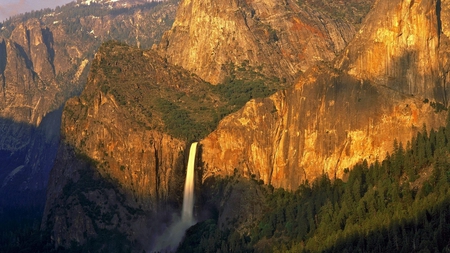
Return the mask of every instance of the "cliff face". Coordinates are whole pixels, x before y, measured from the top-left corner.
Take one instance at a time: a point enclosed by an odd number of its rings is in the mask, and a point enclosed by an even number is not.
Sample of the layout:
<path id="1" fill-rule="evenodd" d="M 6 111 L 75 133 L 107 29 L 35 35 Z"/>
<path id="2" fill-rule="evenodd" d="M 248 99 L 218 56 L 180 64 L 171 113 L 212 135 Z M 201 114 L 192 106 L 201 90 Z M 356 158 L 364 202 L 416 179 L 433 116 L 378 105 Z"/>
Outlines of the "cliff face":
<path id="1" fill-rule="evenodd" d="M 58 145 L 62 108 L 67 99 L 81 92 L 85 84 L 91 60 L 103 40 L 129 38 L 130 43 L 148 47 L 160 38 L 164 30 L 169 29 L 175 15 L 176 5 L 172 3 L 156 4 L 148 4 L 143 7 L 130 6 L 126 9 L 119 7 L 111 9 L 107 6 L 77 6 L 73 3 L 60 7 L 56 11 L 48 10 L 17 16 L 1 24 L 0 35 L 0 155 L 0 206 L 23 205 L 30 201 L 41 209 L 44 203 L 46 186 Z M 150 31 L 143 34 L 143 30 Z"/>
<path id="2" fill-rule="evenodd" d="M 0 153 L 4 154 L 0 168 L 0 193 L 1 197 L 0 206 L 4 207 L 17 206 L 37 206 L 41 210 L 44 202 L 48 176 L 55 155 L 59 138 L 59 132 L 61 109 L 57 108 L 63 104 L 62 87 L 56 80 L 54 40 L 51 32 L 36 19 L 32 19 L 16 26 L 8 39 L 2 39 L 0 45 L 0 134 Z M 78 85 L 70 88 L 65 90 L 69 95 Z"/>
<path id="3" fill-rule="evenodd" d="M 341 19 L 336 19 L 324 12 L 307 5 L 300 6 L 296 1 L 267 1 L 263 0 L 253 1 L 243 1 L 237 0 L 220 2 L 214 1 L 208 1 L 186 0 L 181 2 L 172 29 L 165 34 L 158 47 L 159 52 L 171 62 L 193 72 L 205 80 L 213 84 L 221 83 L 233 67 L 250 68 L 256 69 L 265 75 L 278 77 L 291 81 L 301 72 L 321 61 L 330 61 L 342 50 L 355 34 L 355 24 L 349 23 Z M 370 6 L 371 1 L 363 1 L 363 5 Z"/>
<path id="4" fill-rule="evenodd" d="M 45 26 L 41 26 L 40 22 L 36 19 L 21 24 L 15 28 L 9 39 L 4 39 L 1 45 L 3 53 L 1 56 L 4 68 L 0 71 L 3 84 L 1 88 L 2 97 L 0 101 L 1 112 L 3 117 L 13 119 L 14 121 L 28 123 L 34 125 L 39 125 L 44 115 L 52 109 L 56 109 L 54 104 L 55 96 L 58 91 L 55 86 L 55 73 L 51 56 L 54 55 L 53 44 L 54 43 L 51 34 L 47 33 Z"/>
<path id="5" fill-rule="evenodd" d="M 449 12 L 437 1 L 406 2 L 402 1 L 378 1 L 356 38 L 336 61 L 337 70 L 326 66 L 314 67 L 293 86 L 266 99 L 251 101 L 241 110 L 223 120 L 215 131 L 201 142 L 203 150 L 204 178 L 210 175 L 231 175 L 235 167 L 247 175 L 253 174 L 274 186 L 295 189 L 306 179 L 311 180 L 326 172 L 331 177 L 343 177 L 344 169 L 364 159 L 371 161 L 382 158 L 392 149 L 394 139 L 406 143 L 425 123 L 428 128 L 435 128 L 444 123 L 445 112 L 437 113 L 439 107 L 447 100 L 442 98 L 448 92 L 445 88 L 447 59 L 445 27 L 441 25 L 442 13 Z"/>
<path id="6" fill-rule="evenodd" d="M 167 133 L 167 117 L 164 106 L 181 92 L 186 96 L 179 99 L 189 103 L 189 98 L 201 94 L 198 87 L 209 87 L 206 83 L 188 72 L 169 64 L 154 52 L 141 50 L 121 44 L 107 43 L 100 48 L 95 57 L 86 88 L 80 96 L 69 100 L 64 109 L 62 120 L 62 139 L 55 165 L 51 173 L 42 228 L 52 230 L 56 246 L 69 247 L 72 240 L 83 245 L 90 239 L 111 245 L 110 240 L 102 241 L 103 236 L 113 233 L 126 237 L 128 242 L 138 241 L 138 245 L 131 246 L 136 249 L 147 249 L 150 237 L 157 234 L 157 225 L 171 218 L 169 210 L 178 206 L 181 201 L 184 170 L 187 157 L 185 153 L 186 140 L 175 138 Z M 109 213 L 101 218 L 93 211 L 97 205 L 102 215 Z M 204 98 L 210 102 L 217 99 Z"/>
<path id="7" fill-rule="evenodd" d="M 384 85 L 396 91 L 406 94 L 416 95 L 431 99 L 435 99 L 442 103 L 447 103 L 445 80 L 442 75 L 448 71 L 448 66 L 444 66 L 448 60 L 448 45 L 447 28 L 441 25 L 447 21 L 448 16 L 442 16 L 440 12 L 449 12 L 439 1 L 418 1 L 389 2 L 379 1 L 376 5 L 376 11 L 367 17 L 367 21 L 343 55 L 336 63 L 336 67 L 340 68 L 359 79 L 373 80 L 379 85 Z"/>

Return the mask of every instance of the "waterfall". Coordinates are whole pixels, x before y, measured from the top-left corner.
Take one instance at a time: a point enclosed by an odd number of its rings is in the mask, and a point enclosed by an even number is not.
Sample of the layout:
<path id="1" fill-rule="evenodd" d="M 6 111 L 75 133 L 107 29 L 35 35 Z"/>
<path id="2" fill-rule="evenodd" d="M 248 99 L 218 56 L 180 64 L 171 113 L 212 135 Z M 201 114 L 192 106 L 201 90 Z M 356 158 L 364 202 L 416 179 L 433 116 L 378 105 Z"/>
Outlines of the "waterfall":
<path id="1" fill-rule="evenodd" d="M 151 252 L 174 252 L 177 248 L 183 237 L 187 229 L 193 225 L 194 225 L 195 221 L 193 217 L 194 197 L 194 173 L 197 148 L 198 143 L 194 141 L 191 145 L 189 154 L 185 185 L 183 203 L 181 218 L 177 215 L 177 219 L 170 226 L 165 229 L 164 233 L 156 238 L 156 242 L 152 249 L 148 250 Z"/>
<path id="2" fill-rule="evenodd" d="M 194 171 L 197 149 L 197 141 L 191 144 L 189 155 L 186 177 L 184 192 L 183 204 L 182 215 L 182 222 L 189 224 L 193 224 L 193 217 L 194 195 Z"/>

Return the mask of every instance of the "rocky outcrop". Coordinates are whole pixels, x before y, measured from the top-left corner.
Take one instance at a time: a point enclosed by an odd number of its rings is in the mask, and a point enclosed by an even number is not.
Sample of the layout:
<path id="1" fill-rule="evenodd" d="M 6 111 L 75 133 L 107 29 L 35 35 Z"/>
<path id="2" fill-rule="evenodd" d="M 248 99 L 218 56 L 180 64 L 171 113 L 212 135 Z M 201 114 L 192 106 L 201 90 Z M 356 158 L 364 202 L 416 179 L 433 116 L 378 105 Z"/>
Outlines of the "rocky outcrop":
<path id="1" fill-rule="evenodd" d="M 235 168 L 249 176 L 253 174 L 273 186 L 295 189 L 305 180 L 311 180 L 325 173 L 332 177 L 343 177 L 344 169 L 366 158 L 370 162 L 381 159 L 392 149 L 394 139 L 406 143 L 425 123 L 428 128 L 435 128 L 443 124 L 446 114 L 438 109 L 446 102 L 445 95 L 448 91 L 445 84 L 447 54 L 445 50 L 446 33 L 441 24 L 441 13 L 447 13 L 439 1 L 378 1 L 356 38 L 336 61 L 337 70 L 326 66 L 314 67 L 293 86 L 266 99 L 252 100 L 241 110 L 223 120 L 215 131 L 202 141 L 204 169 L 204 178 L 213 175 L 231 175 Z"/>
<path id="2" fill-rule="evenodd" d="M 49 56 L 53 54 L 51 42 L 44 43 L 44 35 L 41 29 L 43 29 L 38 20 L 31 20 L 26 24 L 22 24 L 14 30 L 10 39 L 3 40 L 4 52 L 6 53 L 0 57 L 4 57 L 5 66 L 2 72 L 3 84 L 1 88 L 2 95 L 0 101 L 1 114 L 5 118 L 10 118 L 18 122 L 27 123 L 38 126 L 45 114 L 55 108 L 54 102 L 56 93 L 58 90 L 50 86 L 55 85 L 55 73 Z"/>
<path id="3" fill-rule="evenodd" d="M 204 163 L 204 178 L 214 175 L 232 175 L 236 168 L 248 177 L 253 175 L 276 187 L 295 189 L 306 180 L 310 181 L 325 173 L 334 178 L 342 178 L 345 169 L 365 159 L 371 162 L 383 159 L 388 151 L 392 150 L 394 138 L 405 143 L 425 124 L 429 127 L 438 127 L 444 120 L 446 113 L 437 114 L 429 104 L 425 104 L 422 98 L 406 97 L 387 88 L 373 86 L 370 82 L 362 83 L 342 73 L 337 73 L 325 67 L 324 69 L 314 68 L 311 73 L 291 89 L 277 93 L 269 98 L 250 101 L 242 110 L 225 118 L 216 130 L 201 142 L 203 153 L 202 159 Z"/>
<path id="4" fill-rule="evenodd" d="M 191 71 L 210 83 L 215 84 L 221 83 L 234 67 L 255 69 L 267 76 L 273 76 L 291 81 L 301 72 L 321 61 L 330 61 L 343 49 L 352 38 L 355 33 L 354 25 L 335 18 L 307 5 L 299 6 L 296 1 L 268 1 L 264 0 L 254 1 L 240 1 L 236 0 L 223 2 L 211 1 L 186 0 L 181 2 L 172 29 L 164 35 L 158 47 L 159 52 L 172 63 Z M 368 6 L 371 1 L 365 1 Z"/>

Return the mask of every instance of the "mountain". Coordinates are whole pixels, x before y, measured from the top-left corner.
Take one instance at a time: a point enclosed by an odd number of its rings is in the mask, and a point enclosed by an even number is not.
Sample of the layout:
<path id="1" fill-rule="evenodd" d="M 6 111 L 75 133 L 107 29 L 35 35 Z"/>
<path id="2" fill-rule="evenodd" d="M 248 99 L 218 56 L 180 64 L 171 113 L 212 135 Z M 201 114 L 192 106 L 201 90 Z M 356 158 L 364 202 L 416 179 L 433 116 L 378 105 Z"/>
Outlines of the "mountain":
<path id="1" fill-rule="evenodd" d="M 0 207 L 7 208 L 34 206 L 42 212 L 45 201 L 45 193 L 49 175 L 56 154 L 59 141 L 62 108 L 67 99 L 78 94 L 83 90 L 94 54 L 103 41 L 114 39 L 125 40 L 129 43 L 143 47 L 149 47 L 162 36 L 163 31 L 169 29 L 173 21 L 177 2 L 151 3 L 144 1 L 116 1 L 114 6 L 95 4 L 72 3 L 59 7 L 54 10 L 47 9 L 15 16 L 0 24 L 0 95 L 0 160 Z"/>
<path id="2" fill-rule="evenodd" d="M 43 230 L 52 230 L 55 247 L 70 248 L 75 241 L 82 250 L 110 247 L 110 241 L 102 239 L 114 235 L 124 239 L 120 242 L 135 250 L 144 250 L 152 246 L 155 233 L 173 219 L 172 215 L 179 207 L 187 159 L 186 148 L 190 141 L 204 137 L 215 128 L 222 113 L 233 110 L 235 104 L 213 86 L 186 70 L 171 64 L 152 50 L 145 50 L 112 41 L 103 44 L 99 49 L 92 64 L 86 87 L 80 96 L 68 100 L 63 111 L 61 131 L 62 136 L 47 190 L 47 200 L 42 223 Z M 109 214 L 102 218 L 95 210 Z M 111 200 L 111 195 L 119 195 L 120 199 Z"/>
<path id="3" fill-rule="evenodd" d="M 413 137 L 424 124 L 429 128 L 437 129 L 445 121 L 448 89 L 446 83 L 448 51 L 446 31 L 444 25 L 447 10 L 438 1 L 412 2 L 378 1 L 368 15 L 359 32 L 339 57 L 332 64 L 323 64 L 313 67 L 298 79 L 295 85 L 268 98 L 250 101 L 244 108 L 221 121 L 217 129 L 210 135 L 201 141 L 204 178 L 213 175 L 232 175 L 235 169 L 248 176 L 254 175 L 272 186 L 295 190 L 305 180 L 311 181 L 324 173 L 333 178 L 343 178 L 345 169 L 365 159 L 371 163 L 383 158 L 392 151 L 394 139 L 404 144 Z"/>
<path id="4" fill-rule="evenodd" d="M 330 1 L 320 4 L 301 1 L 246 1 L 234 0 L 228 2 L 206 1 L 181 1 L 176 18 L 171 30 L 165 33 L 159 45 L 155 48 L 172 63 L 180 66 L 196 74 L 203 79 L 213 84 L 222 83 L 225 79 L 235 69 L 251 69 L 268 76 L 274 76 L 283 80 L 291 82 L 302 72 L 319 62 L 332 60 L 347 44 L 355 34 L 359 20 L 353 22 L 345 17 L 364 17 L 373 1 L 354 1 L 353 8 L 346 10 L 335 9 L 335 14 L 325 11 L 334 4 Z M 346 14 L 337 19 L 336 13 Z"/>
<path id="5" fill-rule="evenodd" d="M 112 42 L 104 44 L 97 53 L 85 88 L 80 96 L 71 99 L 65 104 L 62 120 L 62 138 L 51 174 L 42 228 L 52 233 L 54 246 L 79 250 L 144 251 L 155 244 L 151 240 L 175 219 L 170 216 L 179 209 L 187 146 L 192 140 L 201 140 L 197 174 L 197 213 L 201 222 L 190 230 L 185 241 L 189 247 L 211 238 L 212 248 L 227 251 L 238 245 L 247 245 L 249 251 L 270 250 L 270 235 L 278 242 L 285 239 L 283 230 L 298 232 L 292 249 L 312 249 L 322 240 L 314 235 L 324 214 L 329 214 L 337 234 L 348 228 L 344 238 L 353 243 L 352 235 L 372 237 L 372 232 L 386 234 L 382 226 L 372 230 L 357 230 L 357 221 L 374 210 L 390 210 L 393 197 L 412 197 L 401 204 L 409 207 L 411 199 L 418 199 L 413 209 L 394 210 L 405 229 L 416 220 L 416 229 L 436 221 L 436 210 L 448 210 L 443 206 L 418 208 L 428 201 L 428 194 L 442 200 L 446 194 L 437 196 L 424 182 L 430 180 L 430 188 L 438 184 L 429 174 L 430 169 L 443 176 L 444 172 L 426 168 L 446 164 L 445 154 L 436 151 L 444 148 L 446 130 L 442 129 L 447 115 L 447 27 L 449 6 L 438 1 L 376 1 L 368 15 L 364 15 L 368 2 L 352 1 L 356 8 L 345 8 L 328 0 L 322 8 L 318 1 L 231 1 L 219 2 L 187 0 L 181 2 L 173 26 L 150 51 Z M 237 111 L 239 95 L 261 89 L 263 93 L 283 88 L 268 97 L 253 98 Z M 397 169 L 404 155 L 420 161 L 402 169 Z M 301 214 L 288 227 L 288 212 Z M 359 202 L 367 191 L 374 200 Z M 397 184 L 397 194 L 391 192 L 388 182 Z M 343 216 L 335 217 L 333 211 L 338 209 Z M 306 246 L 304 242 L 311 237 L 315 241 Z M 341 13 L 339 20 L 331 18 L 337 13 Z M 439 215 L 439 221 L 445 220 L 446 215 Z M 354 231 L 345 225 L 352 224 Z M 383 225 L 394 225 L 386 221 Z"/>
<path id="6" fill-rule="evenodd" d="M 215 131 L 200 142 L 202 149 L 202 173 L 205 187 L 202 198 L 214 213 L 190 229 L 177 252 L 215 251 L 220 252 L 240 251 L 251 252 L 398 252 L 428 250 L 443 252 L 449 249 L 447 234 L 449 227 L 444 225 L 449 207 L 448 196 L 449 179 L 448 174 L 448 128 L 444 128 L 447 113 L 448 32 L 443 24 L 447 23 L 449 6 L 439 1 L 382 1 L 377 1 L 355 37 L 333 62 L 314 66 L 298 79 L 294 85 L 267 98 L 252 100 L 239 111 L 224 118 Z M 233 207 L 241 212 L 232 212 Z"/>
<path id="7" fill-rule="evenodd" d="M 174 208 L 179 199 L 182 169 L 185 165 L 184 152 L 186 142 L 171 136 L 158 129 L 162 127 L 161 114 L 151 108 L 170 99 L 171 94 L 185 92 L 185 96 L 192 96 L 202 90 L 201 86 L 207 86 L 199 78 L 191 77 L 190 73 L 169 65 L 153 51 L 144 51 L 111 41 L 100 48 L 93 61 L 87 85 L 80 97 L 70 99 L 65 105 L 62 122 L 62 139 L 48 188 L 47 201 L 43 224 L 52 230 L 55 245 L 69 248 L 73 242 L 83 245 L 90 245 L 91 241 L 100 242 L 110 246 L 111 234 L 122 238 L 120 247 L 111 250 L 120 253 L 126 246 L 141 249 L 147 249 L 150 236 L 152 230 L 158 230 L 159 219 L 169 219 L 163 214 Z M 68 203 L 73 208 L 67 209 Z"/>
<path id="8" fill-rule="evenodd" d="M 320 48 L 302 56 L 309 59 L 326 49 L 327 60 L 333 59 L 355 33 L 356 24 L 334 21 L 316 7 L 302 6 L 290 1 L 288 8 L 281 2 L 269 8 L 274 12 L 270 19 L 261 8 L 255 10 L 253 23 L 248 22 L 251 29 L 244 25 L 242 15 L 221 15 L 237 25 L 229 29 L 243 29 L 245 33 L 235 37 L 236 42 L 232 44 L 223 43 L 217 50 L 225 57 L 231 57 L 226 60 L 228 77 L 217 79 L 225 83 L 214 86 L 210 85 L 211 80 L 176 61 L 185 57 L 170 48 L 181 49 L 200 46 L 183 43 L 188 37 L 179 35 L 179 21 L 196 18 L 185 11 L 191 3 L 190 11 L 204 11 L 205 6 L 217 10 L 229 5 L 245 9 L 250 16 L 252 10 L 247 2 L 224 2 L 221 6 L 211 3 L 204 5 L 196 1 L 183 1 L 177 12 L 177 18 L 171 31 L 166 33 L 162 42 L 149 51 L 113 42 L 104 44 L 96 54 L 85 89 L 80 96 L 69 100 L 64 107 L 62 121 L 62 138 L 51 174 L 47 194 L 47 201 L 42 223 L 43 230 L 52 231 L 54 246 L 68 248 L 74 245 L 80 249 L 109 249 L 120 251 L 117 241 L 125 247 L 135 250 L 147 249 L 154 243 L 148 240 L 162 232 L 161 228 L 171 222 L 171 216 L 179 207 L 186 156 L 186 146 L 190 141 L 202 139 L 215 129 L 220 119 L 229 113 L 235 111 L 251 98 L 262 97 L 274 92 L 274 88 L 289 85 L 301 69 L 286 74 L 280 69 L 290 65 L 301 64 L 296 60 L 291 62 L 291 53 L 281 56 L 278 36 L 284 40 L 302 44 L 304 38 L 320 41 Z M 272 34 L 272 42 L 268 37 L 262 41 L 269 28 L 269 20 L 279 26 L 286 25 L 294 29 L 297 21 L 306 20 L 309 25 L 289 33 Z M 262 48 L 275 55 L 234 58 L 224 52 L 241 52 L 240 46 Z M 209 40 L 207 31 L 218 32 L 208 27 L 192 27 L 192 31 L 199 31 L 198 39 Z M 320 27 L 326 35 L 325 41 L 319 40 L 316 30 L 310 26 Z M 201 191 L 203 172 L 198 171 L 197 191 Z M 319 16 L 330 22 L 330 32 L 326 29 Z M 267 62 L 267 67 L 260 68 L 254 61 Z M 121 238 L 114 243 L 105 239 L 110 236 Z M 286 42 L 286 51 L 295 47 Z M 215 15 L 216 11 L 208 10 L 205 14 Z M 245 45 L 245 41 L 250 38 L 253 44 Z M 215 59 L 204 58 L 205 62 Z M 308 47 L 315 46 L 312 41 Z M 277 65 L 281 61 L 286 63 Z"/>

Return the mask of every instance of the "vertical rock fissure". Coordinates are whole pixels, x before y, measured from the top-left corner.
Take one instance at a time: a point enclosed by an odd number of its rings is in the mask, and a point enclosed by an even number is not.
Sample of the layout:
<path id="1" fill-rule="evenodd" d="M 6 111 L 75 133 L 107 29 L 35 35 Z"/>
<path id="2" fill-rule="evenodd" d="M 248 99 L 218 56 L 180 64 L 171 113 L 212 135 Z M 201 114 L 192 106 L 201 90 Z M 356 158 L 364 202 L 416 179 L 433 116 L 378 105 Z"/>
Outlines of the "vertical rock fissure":
<path id="1" fill-rule="evenodd" d="M 279 97 L 278 108 L 274 99 L 273 103 L 277 110 L 277 116 L 276 121 L 274 127 L 274 148 L 271 155 L 271 163 L 272 165 L 269 172 L 267 184 L 273 184 L 274 174 L 279 172 L 280 167 L 278 166 L 277 159 L 283 152 L 283 148 L 284 144 L 283 141 L 283 137 L 285 129 L 287 122 L 287 114 L 285 104 L 287 99 L 286 97 L 286 93 L 284 90 L 279 92 L 280 98 Z"/>
<path id="2" fill-rule="evenodd" d="M 55 56 L 55 52 L 53 48 L 54 41 L 53 38 L 53 34 L 48 27 L 46 28 L 41 30 L 43 41 L 47 49 L 48 54 L 49 58 L 49 62 L 52 68 L 53 73 L 54 75 L 56 71 L 55 70 L 54 62 Z"/>
<path id="3" fill-rule="evenodd" d="M 442 91 L 443 98 L 443 102 L 445 107 L 448 107 L 447 90 L 447 81 L 446 81 L 448 76 L 448 72 L 446 72 L 443 77 L 442 80 L 443 86 L 443 90 L 442 88 L 443 92 Z"/>

